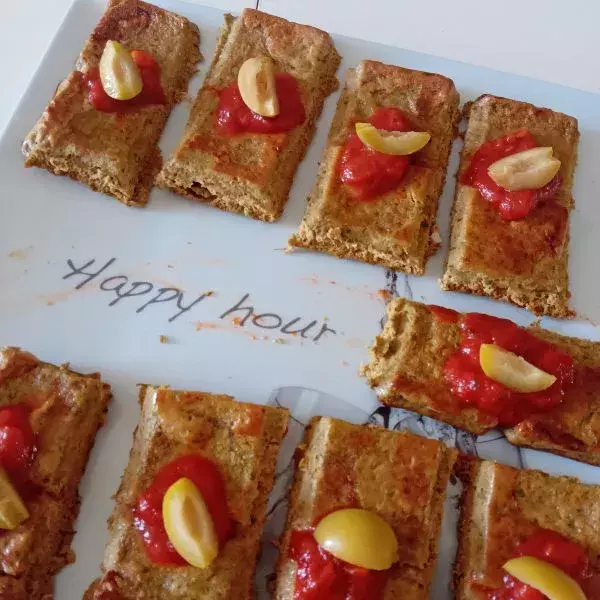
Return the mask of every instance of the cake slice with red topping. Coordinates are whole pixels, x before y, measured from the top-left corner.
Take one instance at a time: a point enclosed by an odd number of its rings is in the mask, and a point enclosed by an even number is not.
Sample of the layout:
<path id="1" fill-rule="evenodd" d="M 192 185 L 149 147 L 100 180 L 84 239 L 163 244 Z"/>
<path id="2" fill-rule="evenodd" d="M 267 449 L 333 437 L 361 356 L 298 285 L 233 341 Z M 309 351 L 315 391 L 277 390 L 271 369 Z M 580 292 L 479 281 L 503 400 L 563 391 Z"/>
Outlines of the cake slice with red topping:
<path id="1" fill-rule="evenodd" d="M 41 167 L 57 175 L 65 175 L 85 184 L 94 190 L 105 193 L 128 205 L 142 206 L 147 203 L 154 179 L 163 164 L 157 143 L 173 106 L 183 98 L 196 64 L 200 60 L 198 27 L 185 18 L 140 0 L 110 0 L 106 12 L 88 39 L 78 59 L 76 68 L 58 87 L 53 98 L 38 122 L 22 144 L 27 166 Z"/>
<path id="2" fill-rule="evenodd" d="M 466 105 L 465 112 L 469 119 L 461 159 L 452 215 L 450 248 L 441 285 L 443 289 L 473 293 L 503 300 L 527 308 L 536 314 L 564 318 L 570 317 L 574 314 L 568 306 L 568 261 L 569 215 L 573 207 L 572 189 L 579 136 L 577 120 L 570 116 L 514 100 L 485 95 Z"/>
<path id="3" fill-rule="evenodd" d="M 45 600 L 53 597 L 53 576 L 75 558 L 70 548 L 79 505 L 78 488 L 98 429 L 103 424 L 107 405 L 111 397 L 110 388 L 102 382 L 98 374 L 84 375 L 40 361 L 31 354 L 16 348 L 2 348 L 0 352 L 0 598 L 14 600 Z"/>
<path id="4" fill-rule="evenodd" d="M 128 465 L 115 499 L 116 504 L 109 522 L 109 539 L 102 567 L 103 575 L 86 593 L 86 598 L 97 600 L 156 600 L 166 597 L 182 600 L 193 598 L 249 600 L 254 597 L 254 570 L 259 550 L 268 497 L 272 486 L 280 443 L 286 431 L 288 414 L 285 409 L 240 403 L 230 397 L 199 392 L 175 391 L 165 387 L 140 386 L 141 415 Z"/>
<path id="5" fill-rule="evenodd" d="M 406 408 L 444 421 L 478 435 L 499 426 L 513 444 L 545 450 L 593 464 L 600 463 L 600 343 L 559 335 L 536 326 L 523 328 L 508 320 L 477 313 L 460 313 L 443 307 L 431 306 L 397 298 L 388 307 L 387 323 L 370 350 L 371 361 L 363 371 L 383 404 Z"/>
<path id="6" fill-rule="evenodd" d="M 252 9 L 244 9 L 238 18 L 226 15 L 211 67 L 193 105 L 184 136 L 174 154 L 166 163 L 157 180 L 158 184 L 179 194 L 215 207 L 270 222 L 277 220 L 281 216 L 297 168 L 311 140 L 326 97 L 337 88 L 336 72 L 341 60 L 328 33 L 312 27 L 298 24 Z"/>
<path id="7" fill-rule="evenodd" d="M 289 241 L 291 247 L 300 247 L 380 265 L 414 274 L 423 274 L 428 257 L 436 251 L 441 241 L 436 224 L 438 201 L 444 186 L 449 155 L 456 132 L 459 96 L 452 80 L 442 76 L 366 60 L 348 72 L 345 87 L 339 100 L 316 183 L 308 200 L 307 209 L 299 230 Z"/>
<path id="8" fill-rule="evenodd" d="M 549 476 L 538 471 L 520 470 L 491 462 L 465 458 L 459 460 L 457 470 L 464 486 L 459 533 L 459 544 L 455 570 L 455 597 L 459 600 L 543 600 L 548 597 L 596 600 L 600 595 L 600 486 L 586 485 L 573 478 Z"/>
<path id="9" fill-rule="evenodd" d="M 402 432 L 391 431 L 372 426 L 361 426 L 330 418 L 314 418 L 307 430 L 305 440 L 297 451 L 299 461 L 291 496 L 286 528 L 281 541 L 275 596 L 275 600 L 348 600 L 415 600 L 427 598 L 436 559 L 446 487 L 458 453 L 439 442 Z"/>

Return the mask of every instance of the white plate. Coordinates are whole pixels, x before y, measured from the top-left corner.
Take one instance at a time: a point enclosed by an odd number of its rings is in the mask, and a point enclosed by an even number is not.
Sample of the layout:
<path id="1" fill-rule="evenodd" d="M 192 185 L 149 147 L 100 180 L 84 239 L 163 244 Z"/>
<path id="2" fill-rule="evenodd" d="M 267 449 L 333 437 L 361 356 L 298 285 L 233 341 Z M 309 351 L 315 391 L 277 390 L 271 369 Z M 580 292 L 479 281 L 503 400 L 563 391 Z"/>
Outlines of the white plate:
<path id="1" fill-rule="evenodd" d="M 358 409 L 347 416 L 354 421 L 376 409 L 376 398 L 358 375 L 359 365 L 367 359 L 366 347 L 379 330 L 385 307 L 379 290 L 392 284 L 398 294 L 463 310 L 476 310 L 510 318 L 524 325 L 534 320 L 530 313 L 501 303 L 440 291 L 437 283 L 447 245 L 448 219 L 454 181 L 450 175 L 441 203 L 439 221 L 446 247 L 429 263 L 426 277 L 399 276 L 394 284 L 383 269 L 312 253 L 283 254 L 287 239 L 298 226 L 326 138 L 338 94 L 329 98 L 311 149 L 300 167 L 284 217 L 278 224 L 264 224 L 185 200 L 156 189 L 146 210 L 128 208 L 75 182 L 35 169 L 24 169 L 20 143 L 39 117 L 59 81 L 69 72 L 84 41 L 105 9 L 101 0 L 76 0 L 0 143 L 0 345 L 19 345 L 54 363 L 69 361 L 78 371 L 100 370 L 116 394 L 105 428 L 100 432 L 81 487 L 83 501 L 73 546 L 78 560 L 57 578 L 56 598 L 76 600 L 98 574 L 106 538 L 106 520 L 112 508 L 112 497 L 127 461 L 133 431 L 138 419 L 135 384 L 140 381 L 231 394 L 246 401 L 265 403 L 280 388 L 304 386 L 345 400 Z M 597 207 L 598 165 L 600 158 L 600 103 L 595 95 L 498 72 L 358 40 L 336 37 L 336 46 L 345 59 L 339 74 L 365 57 L 452 76 L 465 102 L 485 92 L 526 100 L 577 116 L 582 134 L 575 190 L 577 207 L 572 216 L 570 265 L 574 307 L 583 317 L 570 323 L 543 319 L 543 325 L 559 332 L 599 340 L 593 321 L 600 321 L 600 285 L 596 276 L 600 244 L 600 212 Z M 515 452 L 501 440 L 491 443 L 479 440 L 480 455 L 556 473 L 568 473 L 588 482 L 600 483 L 600 469 L 534 451 Z M 192 19 L 200 26 L 205 61 L 191 87 L 194 95 L 206 71 L 223 16 L 222 11 L 171 0 L 157 3 Z M 313 324 L 304 338 L 247 322 L 239 328 L 231 320 L 242 312 L 221 317 L 248 293 L 246 303 L 263 316 L 262 325 Z M 474 439 L 462 438 L 450 428 L 429 426 L 396 411 L 391 422 L 474 448 Z M 174 111 L 160 145 L 167 154 L 182 133 L 189 106 L 183 103 Z M 443 598 L 448 594 L 445 585 L 453 543 L 450 527 L 444 528 L 444 555 L 432 597 Z M 174 288 L 160 299 L 177 294 L 186 306 L 211 289 L 215 291 L 178 316 L 176 301 L 149 303 L 162 288 Z M 348 409 L 323 402 L 318 394 L 304 416 Z M 96 273 L 114 258 L 101 274 L 90 279 L 74 273 L 68 262 Z M 460 142 L 456 142 L 448 173 L 456 171 Z M 148 293 L 120 299 L 118 292 Z M 160 335 L 167 335 L 170 343 L 160 344 Z"/>

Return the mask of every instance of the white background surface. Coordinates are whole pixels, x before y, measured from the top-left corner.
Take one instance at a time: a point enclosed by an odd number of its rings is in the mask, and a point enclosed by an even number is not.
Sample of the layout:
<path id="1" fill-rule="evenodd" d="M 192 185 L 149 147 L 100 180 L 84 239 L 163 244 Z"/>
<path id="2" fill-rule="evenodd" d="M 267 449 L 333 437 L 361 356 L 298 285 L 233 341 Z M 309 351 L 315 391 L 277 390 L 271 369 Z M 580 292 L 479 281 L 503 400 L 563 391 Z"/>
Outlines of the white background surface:
<path id="1" fill-rule="evenodd" d="M 107 425 L 100 434 L 82 485 L 83 503 L 74 544 L 78 562 L 58 577 L 57 599 L 75 600 L 96 575 L 106 539 L 105 524 L 128 452 L 138 415 L 134 383 L 141 381 L 230 393 L 248 401 L 264 402 L 275 387 L 303 384 L 344 398 L 368 411 L 375 404 L 373 395 L 356 373 L 383 313 L 383 303 L 376 291 L 385 285 L 383 269 L 309 253 L 282 254 L 279 250 L 299 223 L 338 95 L 329 98 L 314 141 L 299 171 L 283 220 L 271 226 L 224 213 L 154 190 L 149 208 L 136 211 L 72 182 L 38 170 L 24 170 L 18 144 L 40 114 L 58 82 L 68 70 L 102 10 L 102 0 L 89 0 L 90 11 L 79 8 L 46 61 L 0 149 L 0 314 L 0 342 L 23 346 L 54 362 L 71 360 L 76 370 L 101 370 L 116 394 Z M 446 1 L 423 3 L 393 1 L 261 0 L 262 9 L 338 32 L 596 90 L 600 89 L 600 53 L 588 46 L 585 61 L 574 59 L 591 40 L 593 16 L 582 0 L 570 2 L 571 12 L 546 19 L 556 2 L 545 2 L 543 27 L 533 19 L 542 3 L 505 0 L 501 13 L 471 14 L 456 1 L 450 14 Z M 600 296 L 596 278 L 589 277 L 600 254 L 600 212 L 596 210 L 597 162 L 600 155 L 600 106 L 595 97 L 580 92 L 399 50 L 341 39 L 336 42 L 345 60 L 340 73 L 366 56 L 448 75 L 455 79 L 463 102 L 485 91 L 526 99 L 577 115 L 583 131 L 576 192 L 578 203 L 573 219 L 572 266 L 575 308 L 600 322 Z M 5 84 L 0 102 L 0 126 L 4 126 L 66 12 L 68 1 L 20 0 L 4 7 L 0 29 L 0 53 Z M 218 292 L 192 312 L 169 324 L 172 307 L 158 306 L 136 316 L 137 303 L 130 299 L 109 308 L 113 293 L 98 291 L 98 280 L 76 293 L 73 288 L 80 280 L 63 280 L 67 257 L 81 264 L 94 257 L 102 264 L 113 255 L 119 260 L 106 275 L 122 275 L 186 289 L 186 301 L 211 288 Z M 340 333 L 317 345 L 295 339 L 281 345 L 249 337 L 265 333 L 250 327 L 241 330 L 217 317 L 249 291 L 257 310 L 326 321 Z M 531 314 L 503 304 L 439 291 L 436 281 L 444 254 L 444 249 L 430 263 L 426 278 L 400 278 L 399 293 L 461 309 L 486 311 L 524 323 L 532 322 Z M 600 470 L 526 450 L 528 466 L 575 475 L 600 484 Z M 202 26 L 202 50 L 210 57 L 221 15 L 190 6 L 184 11 Z M 188 106 L 178 106 L 160 144 L 167 154 L 181 133 Z M 549 322 L 550 328 L 599 340 L 600 331 L 587 321 L 571 323 Z M 441 234 L 446 241 L 452 182 L 450 177 L 440 207 Z M 217 6 L 236 11 L 246 2 L 213 2 Z M 504 53 L 507 31 L 513 35 L 512 52 Z M 458 142 L 454 148 L 449 172 L 456 171 Z M 160 334 L 168 334 L 176 343 L 159 345 Z M 461 2 L 481 12 L 478 2 Z"/>
<path id="2" fill-rule="evenodd" d="M 597 34 L 600 21 L 600 3 L 595 0 L 485 0 L 261 0 L 260 8 L 268 12 L 321 27 L 331 32 L 383 43 L 554 82 L 594 92 L 600 91 L 600 38 Z M 0 133 L 4 128 L 69 7 L 71 0 L 0 0 L 0 65 L 2 76 L 2 93 L 0 97 Z M 254 0 L 189 0 L 197 3 L 234 11 L 246 6 L 255 6 Z"/>

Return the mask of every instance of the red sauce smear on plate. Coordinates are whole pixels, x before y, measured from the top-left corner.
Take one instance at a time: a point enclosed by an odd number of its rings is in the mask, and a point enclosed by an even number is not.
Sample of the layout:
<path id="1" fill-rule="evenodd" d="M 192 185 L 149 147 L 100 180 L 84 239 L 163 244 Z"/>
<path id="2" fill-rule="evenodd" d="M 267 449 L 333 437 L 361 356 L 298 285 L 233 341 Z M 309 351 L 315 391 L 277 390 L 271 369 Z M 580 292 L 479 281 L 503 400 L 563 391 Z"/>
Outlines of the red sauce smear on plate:
<path id="1" fill-rule="evenodd" d="M 347 187 L 355 198 L 364 201 L 372 201 L 378 197 L 398 187 L 403 180 L 410 161 L 409 156 L 398 156 L 381 153 L 363 144 L 354 130 L 344 145 L 338 167 L 339 178 Z M 368 122 L 379 130 L 407 132 L 415 130 L 406 114 L 397 108 L 379 108 L 373 114 Z"/>
<path id="2" fill-rule="evenodd" d="M 232 532 L 232 523 L 227 506 L 224 480 L 216 464 L 208 458 L 194 454 L 188 454 L 180 457 L 165 465 L 159 470 L 150 486 L 141 494 L 133 510 L 134 524 L 141 536 L 148 557 L 154 564 L 171 565 L 186 565 L 187 563 L 177 552 L 169 540 L 164 525 L 162 514 L 163 499 L 169 487 L 183 477 L 190 479 L 198 488 L 210 512 L 221 548 L 225 543 Z"/>
<path id="3" fill-rule="evenodd" d="M 147 106 L 156 105 L 165 105 L 167 101 L 160 79 L 160 67 L 151 53 L 139 50 L 135 50 L 130 53 L 134 61 L 139 68 L 143 83 L 142 91 L 135 97 L 129 100 L 116 100 L 107 95 L 101 83 L 98 67 L 86 72 L 85 79 L 89 92 L 88 97 L 90 102 L 97 111 L 112 113 L 125 113 L 134 111 Z"/>
<path id="4" fill-rule="evenodd" d="M 275 77 L 276 91 L 279 102 L 280 112 L 276 117 L 264 117 L 252 111 L 244 102 L 236 82 L 221 91 L 219 98 L 219 104 L 216 110 L 216 128 L 222 133 L 231 135 L 242 133 L 259 133 L 270 134 L 287 132 L 302 124 L 307 119 L 299 87 L 295 78 L 287 73 L 277 73 Z"/>
<path id="5" fill-rule="evenodd" d="M 351 565 L 335 557 L 320 547 L 315 540 L 313 529 L 307 530 L 296 530 L 291 533 L 290 548 L 290 557 L 297 565 L 294 600 L 378 600 L 382 598 L 389 572 L 371 570 Z"/>
<path id="6" fill-rule="evenodd" d="M 538 146 L 529 130 L 524 128 L 503 137 L 488 141 L 482 144 L 474 154 L 468 167 L 461 177 L 461 183 L 475 187 L 484 200 L 488 201 L 504 220 L 517 220 L 525 218 L 530 213 L 542 202 L 553 198 L 559 189 L 562 183 L 560 175 L 555 176 L 547 185 L 539 189 L 529 190 L 509 191 L 496 184 L 488 174 L 488 169 L 491 164 L 503 158 Z"/>
<path id="7" fill-rule="evenodd" d="M 531 333 L 508 320 L 477 313 L 464 313 L 459 320 L 459 326 L 461 333 L 460 345 L 444 366 L 444 377 L 451 391 L 463 404 L 474 406 L 483 412 L 498 419 L 501 426 L 513 426 L 533 415 L 545 412 L 561 403 L 566 392 L 575 381 L 575 370 L 573 360 L 570 356 L 553 345 L 536 337 Z M 536 367 L 556 376 L 557 380 L 551 387 L 541 392 L 529 393 L 522 393 L 514 391 L 485 375 L 480 365 L 479 352 L 482 343 L 495 344 L 522 357 Z"/>

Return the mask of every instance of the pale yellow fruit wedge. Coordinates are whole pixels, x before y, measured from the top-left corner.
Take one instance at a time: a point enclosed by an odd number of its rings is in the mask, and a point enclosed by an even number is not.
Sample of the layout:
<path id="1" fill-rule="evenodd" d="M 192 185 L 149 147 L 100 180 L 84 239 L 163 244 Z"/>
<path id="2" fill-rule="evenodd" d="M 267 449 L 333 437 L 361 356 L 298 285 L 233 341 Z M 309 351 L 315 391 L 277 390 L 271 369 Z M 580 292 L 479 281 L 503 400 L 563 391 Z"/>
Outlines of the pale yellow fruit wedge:
<path id="1" fill-rule="evenodd" d="M 430 141 L 431 137 L 430 133 L 413 131 L 409 132 L 387 131 L 378 129 L 369 123 L 359 122 L 355 124 L 355 130 L 362 143 L 371 148 L 379 152 L 390 155 L 410 155 L 422 149 Z"/>
<path id="2" fill-rule="evenodd" d="M 130 52 L 119 43 L 115 41 L 109 40 L 106 43 L 99 65 L 100 79 L 104 90 L 109 97 L 118 100 L 129 100 L 135 97 L 141 93 L 143 86 L 142 78 L 138 67 L 131 56 Z"/>
<path id="3" fill-rule="evenodd" d="M 315 530 L 314 537 L 319 545 L 334 556 L 346 562 L 359 567 L 376 570 L 385 570 L 391 567 L 398 559 L 398 543 L 395 533 L 387 522 L 377 514 L 363 509 L 342 509 L 329 514 L 320 521 Z"/>
<path id="4" fill-rule="evenodd" d="M 481 344 L 479 357 L 481 367 L 485 374 L 492 379 L 503 384 L 512 390 L 524 393 L 531 393 L 545 390 L 554 384 L 556 377 L 536 367 L 520 356 L 504 349 L 494 344 Z"/>
<path id="5" fill-rule="evenodd" d="M 527 189 L 539 189 L 548 184 L 560 171 L 561 161 L 554 157 L 552 147 L 540 147 L 523 151 L 506 157 L 495 162 L 489 166 L 488 173 L 496 184 L 509 191 L 517 191 Z"/>
<path id="6" fill-rule="evenodd" d="M 504 569 L 512 576 L 522 582 L 534 588 L 543 594 L 550 600 L 586 600 L 586 596 L 577 582 L 556 566 L 534 557 L 525 556 L 510 560 L 504 565 Z"/>
<path id="7" fill-rule="evenodd" d="M 0 529 L 11 530 L 15 528 L 29 518 L 29 512 L 4 470 L 0 468 Z"/>
<path id="8" fill-rule="evenodd" d="M 206 568 L 214 561 L 218 554 L 219 549 L 218 540 L 213 521 L 202 495 L 196 486 L 190 479 L 181 478 L 169 487 L 163 499 L 162 510 L 164 524 L 168 537 L 175 549 L 189 564 L 198 568 Z"/>
<path id="9" fill-rule="evenodd" d="M 249 109 L 263 117 L 274 117 L 278 115 L 280 111 L 279 102 L 276 91 L 275 76 L 275 67 L 272 59 L 266 56 L 247 59 L 241 66 L 238 73 L 238 86 L 242 99 Z"/>

